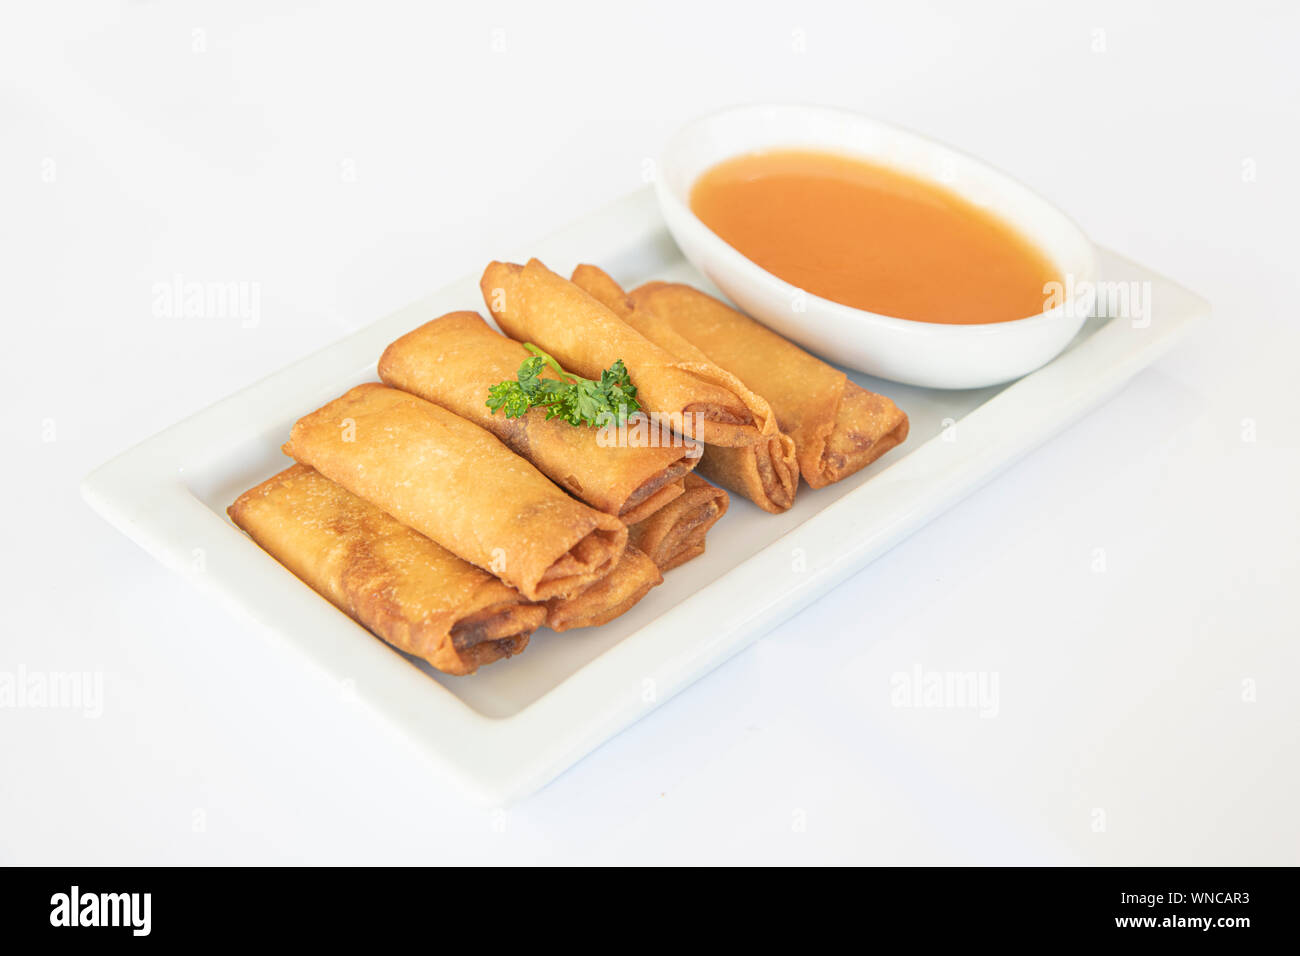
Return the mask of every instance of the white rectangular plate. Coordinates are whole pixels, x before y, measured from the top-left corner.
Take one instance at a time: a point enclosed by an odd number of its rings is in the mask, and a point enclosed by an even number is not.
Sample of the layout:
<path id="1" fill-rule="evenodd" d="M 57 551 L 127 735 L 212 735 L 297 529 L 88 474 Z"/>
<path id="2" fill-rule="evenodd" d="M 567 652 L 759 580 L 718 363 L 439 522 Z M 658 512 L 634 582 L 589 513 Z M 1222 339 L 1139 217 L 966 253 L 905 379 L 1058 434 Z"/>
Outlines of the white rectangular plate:
<path id="1" fill-rule="evenodd" d="M 823 491 L 801 489 L 790 512 L 772 517 L 734 495 L 730 511 L 709 535 L 706 554 L 672 573 L 632 611 L 606 626 L 560 634 L 540 630 L 524 654 L 464 678 L 447 677 L 387 647 L 308 589 L 231 524 L 224 511 L 238 494 L 289 464 L 278 450 L 294 421 L 359 382 L 373 379 L 382 348 L 406 331 L 449 310 L 481 308 L 477 275 L 469 276 L 170 428 L 96 470 L 83 484 L 83 495 L 104 517 L 165 564 L 193 580 L 269 633 L 289 641 L 417 740 L 430 757 L 473 795 L 502 805 L 539 789 L 589 752 L 923 525 L 1023 454 L 1111 395 L 1136 372 L 1157 358 L 1207 306 L 1190 292 L 1111 253 L 1101 253 L 1103 280 L 1150 282 L 1150 320 L 1091 319 L 1064 355 L 1012 385 L 962 392 L 930 391 L 852 375 L 858 383 L 892 397 L 911 417 L 910 439 L 869 468 Z M 652 278 L 679 280 L 715 290 L 685 262 L 664 229 L 649 188 L 618 201 L 515 257 L 537 256 L 563 275 L 581 261 L 597 262 L 628 287 Z M 200 571 L 191 558 L 199 547 L 206 556 Z"/>

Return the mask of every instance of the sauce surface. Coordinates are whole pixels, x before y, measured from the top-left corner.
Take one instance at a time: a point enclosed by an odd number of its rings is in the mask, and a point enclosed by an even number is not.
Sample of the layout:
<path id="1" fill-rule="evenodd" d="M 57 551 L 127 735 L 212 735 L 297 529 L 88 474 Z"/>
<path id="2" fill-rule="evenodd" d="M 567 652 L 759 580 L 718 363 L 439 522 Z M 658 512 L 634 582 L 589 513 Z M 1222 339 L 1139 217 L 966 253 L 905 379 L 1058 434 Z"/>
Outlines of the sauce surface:
<path id="1" fill-rule="evenodd" d="M 884 315 L 932 323 L 975 324 L 1008 321 L 1040 314 L 1047 298 L 1043 285 L 1061 279 L 1052 263 L 1013 227 L 948 189 L 883 166 L 835 153 L 799 150 L 776 150 L 743 155 L 726 161 L 705 172 L 693 186 L 690 203 L 694 213 L 721 238 L 759 266 L 811 294 Z"/>

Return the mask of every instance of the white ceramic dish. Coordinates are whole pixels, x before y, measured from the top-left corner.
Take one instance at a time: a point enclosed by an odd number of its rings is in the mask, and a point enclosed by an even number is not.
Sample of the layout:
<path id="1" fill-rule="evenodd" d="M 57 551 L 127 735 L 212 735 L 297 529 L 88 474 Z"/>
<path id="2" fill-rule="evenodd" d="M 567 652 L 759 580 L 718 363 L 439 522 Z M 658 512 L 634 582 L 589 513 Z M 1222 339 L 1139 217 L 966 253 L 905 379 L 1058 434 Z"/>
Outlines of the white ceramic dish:
<path id="1" fill-rule="evenodd" d="M 661 157 L 656 184 L 661 211 L 672 235 L 689 261 L 746 311 L 789 338 L 820 354 L 834 354 L 840 363 L 858 371 L 899 382 L 935 388 L 975 388 L 1007 382 L 1039 368 L 1062 351 L 1092 313 L 1096 278 L 1096 251 L 1082 231 L 1055 207 L 1016 181 L 968 155 L 908 131 L 854 113 L 820 107 L 748 106 L 715 113 L 688 124 L 672 138 Z M 763 269 L 722 240 L 690 211 L 689 192 L 700 175 L 719 162 L 742 154 L 775 148 L 811 148 L 858 156 L 946 186 L 1008 222 L 1046 254 L 1064 278 L 1059 305 L 1037 316 L 984 325 L 949 325 L 903 320 L 858 309 L 805 293 Z"/>
<path id="2" fill-rule="evenodd" d="M 1012 386 L 971 391 L 933 391 L 853 377 L 892 396 L 912 419 L 908 442 L 859 474 L 818 492 L 802 488 L 791 511 L 774 517 L 733 496 L 731 510 L 709 535 L 706 554 L 673 573 L 630 613 L 603 627 L 558 634 L 540 630 L 524 654 L 463 679 L 438 674 L 390 649 L 313 593 L 230 523 L 224 509 L 239 493 L 289 464 L 278 450 L 295 419 L 373 375 L 380 351 L 398 335 L 448 310 L 481 307 L 475 273 L 164 431 L 98 469 L 82 484 L 86 500 L 129 537 L 274 639 L 286 641 L 338 680 L 352 682 L 358 697 L 412 736 L 440 769 L 484 800 L 502 805 L 541 787 L 592 750 L 924 524 L 1024 453 L 1117 390 L 1129 377 L 1161 354 L 1206 306 L 1192 294 L 1116 256 L 1103 254 L 1100 265 L 1109 277 L 1152 282 L 1154 317 L 1143 329 L 1121 320 L 1091 320 L 1063 356 Z M 510 258 L 536 255 L 563 274 L 581 261 L 596 261 L 629 286 L 654 277 L 707 285 L 671 242 L 648 188 L 606 208 Z M 196 547 L 207 553 L 201 570 L 192 559 Z"/>

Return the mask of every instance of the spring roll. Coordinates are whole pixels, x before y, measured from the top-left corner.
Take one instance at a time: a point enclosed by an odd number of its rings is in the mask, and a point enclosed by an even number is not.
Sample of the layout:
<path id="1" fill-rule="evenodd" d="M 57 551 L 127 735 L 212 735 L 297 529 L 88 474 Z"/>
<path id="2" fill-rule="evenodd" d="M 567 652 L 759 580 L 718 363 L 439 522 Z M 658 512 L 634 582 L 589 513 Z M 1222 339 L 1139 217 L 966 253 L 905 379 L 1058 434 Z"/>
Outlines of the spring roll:
<path id="1" fill-rule="evenodd" d="M 733 447 L 705 445 L 698 471 L 710 480 L 742 495 L 770 513 L 782 513 L 793 504 L 799 481 L 799 470 L 794 440 L 783 432 L 778 432 L 749 446 Z M 596 266 L 584 264 L 575 269 L 571 281 L 607 307 L 646 338 L 680 359 L 697 363 L 709 363 L 709 357 L 666 322 L 645 308 L 636 306 L 612 277 Z M 750 394 L 745 385 L 728 372 L 730 386 L 739 394 Z"/>
<path id="2" fill-rule="evenodd" d="M 725 514 L 729 504 L 727 492 L 710 484 L 694 473 L 685 478 L 686 492 L 663 509 L 630 528 L 629 542 L 649 555 L 661 571 L 666 572 L 704 553 L 706 532 Z"/>
<path id="3" fill-rule="evenodd" d="M 624 363 L 643 409 L 667 421 L 680 434 L 713 444 L 742 447 L 774 433 L 777 428 L 769 405 L 751 393 L 742 396 L 727 386 L 729 379 L 711 364 L 682 362 L 636 332 L 588 294 L 532 258 L 525 266 L 492 261 L 480 281 L 484 299 L 497 323 L 507 335 L 519 341 L 532 343 L 549 353 L 567 370 L 595 380 L 620 358 Z"/>
<path id="4" fill-rule="evenodd" d="M 663 581 L 660 570 L 653 560 L 637 548 L 628 545 L 616 568 L 608 575 L 577 594 L 567 598 L 556 598 L 546 602 L 546 625 L 554 631 L 561 632 L 574 628 L 596 626 L 606 623 L 622 615 L 640 601 L 649 591 Z"/>
<path id="5" fill-rule="evenodd" d="M 521 363 L 531 355 L 523 346 L 490 328 L 476 312 L 454 312 L 427 323 L 389 345 L 379 361 L 379 376 L 387 384 L 431 401 L 490 431 L 511 450 L 532 462 L 538 469 L 571 494 L 597 509 L 620 517 L 627 525 L 640 520 L 683 492 L 682 477 L 697 466 L 700 446 L 687 440 L 639 448 L 612 443 L 603 429 L 572 425 L 559 418 L 548 419 L 544 408 L 533 408 L 520 418 L 507 418 L 504 412 L 493 413 L 486 404 L 489 387 L 504 380 L 514 380 Z"/>
<path id="6" fill-rule="evenodd" d="M 669 324 L 677 333 L 697 346 L 714 363 L 731 372 L 766 398 L 776 414 L 780 428 L 794 439 L 801 474 L 812 488 L 819 488 L 852 475 L 903 441 L 908 433 L 908 418 L 890 399 L 868 391 L 849 381 L 846 375 L 752 319 L 708 295 L 686 285 L 653 281 L 632 291 L 631 300 Z"/>
<path id="7" fill-rule="evenodd" d="M 285 453 L 325 475 L 470 563 L 490 571 L 534 602 L 575 593 L 613 570 L 626 543 L 627 528 L 620 520 L 571 498 L 484 429 L 424 399 L 375 383 L 360 385 L 295 423 Z"/>
<path id="8" fill-rule="evenodd" d="M 449 674 L 471 674 L 479 667 L 522 651 L 547 614 L 545 606 L 527 602 L 520 594 L 491 575 L 471 565 L 310 468 L 297 463 L 240 496 L 228 510 L 231 519 L 263 549 L 322 596 L 387 643 Z"/>

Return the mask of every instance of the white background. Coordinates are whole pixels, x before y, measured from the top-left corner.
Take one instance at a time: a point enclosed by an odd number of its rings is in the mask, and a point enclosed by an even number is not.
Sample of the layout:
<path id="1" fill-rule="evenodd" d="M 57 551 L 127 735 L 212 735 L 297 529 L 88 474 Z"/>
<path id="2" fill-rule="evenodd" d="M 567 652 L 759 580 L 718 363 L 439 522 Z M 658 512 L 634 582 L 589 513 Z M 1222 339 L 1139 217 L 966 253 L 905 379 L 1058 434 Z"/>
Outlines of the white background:
<path id="1" fill-rule="evenodd" d="M 735 4 L 726 12 L 703 3 L 389 5 L 9 4 L 0 24 L 0 276 L 4 276 L 2 671 L 102 671 L 105 713 L 0 708 L 0 861 L 23 863 L 264 862 L 1299 862 L 1300 614 L 1300 338 L 1296 324 L 1300 142 L 1299 18 L 1294 4 L 999 4 Z M 1213 302 L 1215 317 L 1093 415 L 508 813 L 466 804 L 441 784 L 404 741 L 291 655 L 236 622 L 105 524 L 79 499 L 78 480 L 105 459 L 213 401 L 642 184 L 643 164 L 684 120 L 717 107 L 760 100 L 854 107 L 982 155 L 1057 201 L 1099 241 L 1187 285 Z M 261 323 L 154 317 L 150 289 L 175 278 L 259 283 Z M 891 707 L 891 674 L 914 669 L 997 673 L 998 714 Z"/>

